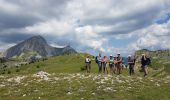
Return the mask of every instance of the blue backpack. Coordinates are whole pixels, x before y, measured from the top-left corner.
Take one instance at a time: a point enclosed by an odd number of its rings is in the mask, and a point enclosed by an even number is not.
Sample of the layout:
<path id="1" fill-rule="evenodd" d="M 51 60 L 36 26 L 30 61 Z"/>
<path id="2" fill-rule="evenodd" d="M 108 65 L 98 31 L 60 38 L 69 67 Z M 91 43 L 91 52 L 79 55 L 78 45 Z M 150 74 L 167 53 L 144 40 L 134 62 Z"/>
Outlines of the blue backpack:
<path id="1" fill-rule="evenodd" d="M 98 63 L 98 56 L 95 57 L 95 62 Z"/>

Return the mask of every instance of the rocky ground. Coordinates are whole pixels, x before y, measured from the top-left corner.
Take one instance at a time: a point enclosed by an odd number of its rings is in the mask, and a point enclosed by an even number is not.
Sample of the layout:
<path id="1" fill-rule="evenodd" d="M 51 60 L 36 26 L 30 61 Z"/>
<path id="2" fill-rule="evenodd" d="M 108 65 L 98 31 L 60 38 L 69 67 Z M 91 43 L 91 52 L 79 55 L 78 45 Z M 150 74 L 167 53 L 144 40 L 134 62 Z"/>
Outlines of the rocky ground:
<path id="1" fill-rule="evenodd" d="M 0 76 L 0 93 L 1 91 L 0 98 L 2 100 L 20 100 L 18 99 L 25 100 L 36 99 L 49 100 L 53 99 L 62 100 L 85 100 L 94 99 L 98 100 L 102 99 L 111 100 L 115 99 L 116 100 L 133 100 L 131 99 L 137 100 L 135 99 L 142 100 L 167 100 L 170 96 L 170 76 L 167 76 L 163 78 L 146 77 L 146 78 L 139 76 L 111 75 L 103 75 L 93 74 L 77 73 L 73 74 L 61 73 L 57 74 L 53 73 L 49 74 L 49 73 L 42 71 L 40 71 L 34 74 L 19 76 L 21 75 L 15 76 Z"/>

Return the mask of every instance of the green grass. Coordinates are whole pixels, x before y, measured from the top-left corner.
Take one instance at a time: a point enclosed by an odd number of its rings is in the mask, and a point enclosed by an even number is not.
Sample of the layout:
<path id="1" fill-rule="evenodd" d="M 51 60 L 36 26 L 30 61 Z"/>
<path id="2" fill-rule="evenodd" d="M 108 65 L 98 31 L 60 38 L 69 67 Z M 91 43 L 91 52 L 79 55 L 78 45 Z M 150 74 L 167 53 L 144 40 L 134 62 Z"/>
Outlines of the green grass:
<path id="1" fill-rule="evenodd" d="M 48 58 L 48 60 L 38 62 L 31 64 L 21 66 L 18 68 L 14 67 L 10 69 L 10 74 L 7 74 L 8 69 L 4 75 L 0 75 L 0 100 L 36 100 L 40 99 L 45 100 L 169 100 L 170 96 L 170 79 L 169 75 L 170 69 L 169 64 L 165 64 L 162 66 L 161 62 L 154 60 L 151 67 L 149 68 L 150 72 L 148 77 L 144 78 L 142 73 L 138 72 L 138 69 L 135 70 L 135 76 L 128 76 L 128 70 L 126 69 L 123 70 L 123 74 L 110 76 L 102 74 L 100 75 L 97 74 L 98 70 L 97 64 L 95 64 L 95 61 L 92 61 L 92 69 L 90 74 L 87 74 L 86 71 L 79 70 L 85 65 L 84 62 L 86 54 L 73 54 L 71 55 L 67 55 Z M 44 80 L 39 77 L 34 77 L 34 74 L 40 71 L 49 72 L 48 80 Z M 18 82 L 16 81 L 17 77 L 23 77 L 21 76 L 26 76 Z M 166 76 L 162 77 L 158 77 L 163 74 L 161 73 L 166 73 Z M 158 70 L 154 71 L 154 68 L 158 68 Z M 16 72 L 16 70 L 17 69 L 20 71 Z M 163 66 L 165 68 L 162 70 Z"/>
<path id="2" fill-rule="evenodd" d="M 170 96 L 170 84 L 169 78 L 161 79 L 148 78 L 136 77 L 128 77 L 123 75 L 119 76 L 114 75 L 113 77 L 111 76 L 99 76 L 95 74 L 68 74 L 64 73 L 66 74 L 56 74 L 49 76 L 50 80 L 49 81 L 45 81 L 38 78 L 32 76 L 28 76 L 22 80 L 21 79 L 21 83 L 6 81 L 12 77 L 0 78 L 0 83 L 2 84 L 6 83 L 6 85 L 5 86 L 0 88 L 0 99 L 4 100 L 36 100 L 40 98 L 44 100 L 49 100 L 53 99 L 60 100 L 78 100 L 82 99 L 87 100 L 125 100 L 123 99 L 132 100 L 168 100 Z"/>
<path id="3" fill-rule="evenodd" d="M 164 67 L 164 71 L 168 73 L 169 75 L 170 73 L 170 64 L 165 64 Z"/>
<path id="4" fill-rule="evenodd" d="M 52 57 L 47 60 L 38 62 L 32 64 L 24 65 L 20 67 L 20 70 L 23 70 L 18 73 L 21 74 L 28 74 L 32 73 L 31 74 L 41 70 L 44 71 L 48 72 L 49 73 L 76 73 L 80 72 L 81 67 L 85 66 L 84 59 L 85 59 L 85 55 L 83 54 L 74 54 L 70 55 L 66 55 L 62 56 Z M 93 60 L 92 65 L 92 72 L 95 73 L 97 72 L 97 66 Z M 37 67 L 38 65 L 38 69 Z"/>

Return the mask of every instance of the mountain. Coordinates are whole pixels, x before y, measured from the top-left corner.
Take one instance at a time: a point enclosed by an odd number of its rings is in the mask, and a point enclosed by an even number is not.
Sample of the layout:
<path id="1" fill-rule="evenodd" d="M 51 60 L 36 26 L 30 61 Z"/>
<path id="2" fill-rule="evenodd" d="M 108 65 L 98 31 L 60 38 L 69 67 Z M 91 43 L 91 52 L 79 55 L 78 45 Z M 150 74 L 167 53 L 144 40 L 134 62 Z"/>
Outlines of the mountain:
<path id="1" fill-rule="evenodd" d="M 152 51 L 145 49 L 141 49 L 143 50 L 139 50 L 135 52 L 135 55 L 140 56 L 143 54 L 145 54 L 155 58 L 170 58 L 170 50 L 158 50 Z"/>
<path id="2" fill-rule="evenodd" d="M 56 56 L 64 54 L 76 53 L 76 52 L 72 47 L 68 46 L 67 46 L 63 48 L 59 48 L 53 47 L 49 45 L 48 44 L 46 40 L 41 36 L 37 35 L 39 36 L 34 36 L 16 45 L 12 47 L 7 50 L 6 51 L 4 54 L 4 55 L 6 58 L 10 58 L 16 56 L 21 56 L 29 53 L 30 54 L 36 54 L 40 56 L 45 57 Z"/>

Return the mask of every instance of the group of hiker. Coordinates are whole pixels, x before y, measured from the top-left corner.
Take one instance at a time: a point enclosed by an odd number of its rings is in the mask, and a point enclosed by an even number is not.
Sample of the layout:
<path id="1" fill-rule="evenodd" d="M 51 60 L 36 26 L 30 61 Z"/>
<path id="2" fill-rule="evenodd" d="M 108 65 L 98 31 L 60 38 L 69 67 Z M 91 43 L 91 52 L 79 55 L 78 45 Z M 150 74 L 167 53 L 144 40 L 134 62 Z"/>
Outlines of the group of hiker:
<path id="1" fill-rule="evenodd" d="M 98 66 L 98 73 L 101 74 L 99 73 L 110 74 L 108 73 L 113 74 L 121 74 L 123 69 L 126 68 L 130 69 L 129 70 L 129 75 L 133 75 L 135 72 L 134 70 L 136 62 L 136 57 L 134 56 L 128 55 L 128 57 L 127 58 L 123 57 L 122 58 L 119 52 L 117 55 L 117 56 L 110 55 L 109 57 L 105 56 L 101 57 L 103 56 L 100 54 L 99 55 L 95 57 L 95 61 Z M 150 63 L 151 62 L 149 57 L 146 57 L 145 54 L 142 54 L 141 59 L 141 67 L 140 71 L 144 72 L 144 77 L 148 75 L 148 71 L 147 70 L 148 66 Z M 90 73 L 91 67 L 91 61 L 90 56 L 87 56 L 85 60 L 87 73 Z"/>

